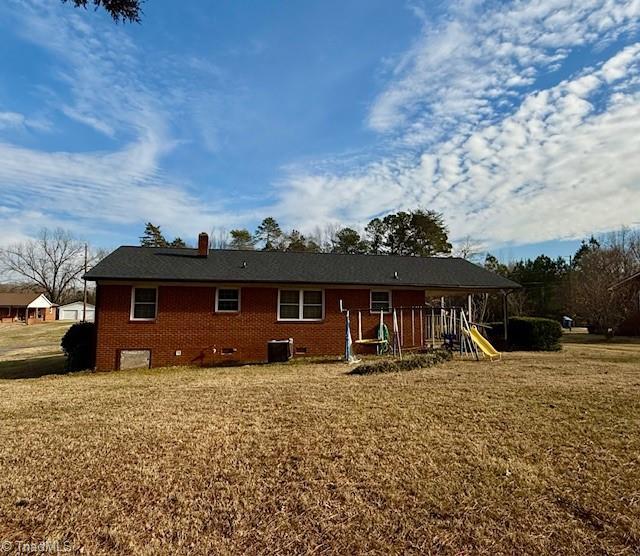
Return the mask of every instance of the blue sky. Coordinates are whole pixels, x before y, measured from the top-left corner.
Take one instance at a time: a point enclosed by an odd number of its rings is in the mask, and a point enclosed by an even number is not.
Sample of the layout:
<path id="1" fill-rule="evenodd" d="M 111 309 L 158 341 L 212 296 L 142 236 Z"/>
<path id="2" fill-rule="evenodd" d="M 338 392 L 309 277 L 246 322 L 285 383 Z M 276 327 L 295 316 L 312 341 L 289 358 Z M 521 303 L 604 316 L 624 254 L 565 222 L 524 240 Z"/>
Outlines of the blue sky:
<path id="1" fill-rule="evenodd" d="M 472 241 L 506 259 L 539 254 L 570 255 L 582 237 L 640 223 L 640 3 L 636 0 L 543 0 L 524 2 L 358 0 L 290 2 L 215 1 L 206 3 L 147 0 L 142 25 L 114 25 L 104 12 L 78 10 L 53 0 L 4 0 L 0 8 L 0 245 L 33 235 L 42 225 L 64 227 L 102 247 L 135 242 L 146 220 L 162 225 L 167 234 L 192 239 L 202 230 L 254 227 L 265 216 L 274 215 L 283 225 L 309 232 L 340 223 L 361 229 L 371 217 L 418 206 L 443 212 L 454 242 Z"/>

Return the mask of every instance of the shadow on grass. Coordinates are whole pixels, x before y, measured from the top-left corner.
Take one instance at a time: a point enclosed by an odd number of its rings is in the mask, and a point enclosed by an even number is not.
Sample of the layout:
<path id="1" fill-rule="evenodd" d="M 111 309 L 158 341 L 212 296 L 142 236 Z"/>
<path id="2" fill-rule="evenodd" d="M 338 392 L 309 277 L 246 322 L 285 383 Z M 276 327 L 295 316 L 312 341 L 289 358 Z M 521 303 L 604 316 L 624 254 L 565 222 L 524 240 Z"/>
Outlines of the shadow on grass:
<path id="1" fill-rule="evenodd" d="M 300 356 L 298 355 L 286 361 L 269 362 L 264 361 L 224 360 L 213 362 L 201 363 L 197 363 L 197 358 L 191 361 L 191 365 L 195 368 L 227 368 L 251 366 L 265 366 L 280 365 L 293 366 L 319 364 L 317 365 L 338 364 L 344 364 L 344 359 L 340 356 Z"/>
<path id="2" fill-rule="evenodd" d="M 564 334 L 561 339 L 561 344 L 587 345 L 600 344 L 640 344 L 640 337 L 616 336 L 608 338 L 606 336 L 597 334 Z"/>
<path id="3" fill-rule="evenodd" d="M 52 374 L 61 374 L 66 373 L 65 366 L 66 360 L 65 355 L 61 354 L 52 356 L 17 360 L 0 361 L 0 380 L 5 379 L 15 379 L 36 378 Z"/>

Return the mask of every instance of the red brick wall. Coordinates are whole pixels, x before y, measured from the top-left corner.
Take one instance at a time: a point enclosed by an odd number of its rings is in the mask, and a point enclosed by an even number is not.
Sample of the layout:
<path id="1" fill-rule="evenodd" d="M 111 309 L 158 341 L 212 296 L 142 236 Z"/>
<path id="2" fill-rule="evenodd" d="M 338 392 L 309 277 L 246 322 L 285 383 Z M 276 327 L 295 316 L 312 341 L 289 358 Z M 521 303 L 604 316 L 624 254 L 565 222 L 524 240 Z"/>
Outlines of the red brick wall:
<path id="1" fill-rule="evenodd" d="M 50 308 L 52 309 L 45 309 L 45 321 L 48 322 L 55 321 L 57 318 L 57 308 L 55 307 Z"/>
<path id="2" fill-rule="evenodd" d="M 28 324 L 39 324 L 39 323 L 55 321 L 56 320 L 57 310 L 54 306 L 50 310 L 49 308 L 35 309 L 29 309 L 29 313 Z M 41 316 L 37 317 L 39 313 Z"/>
<path id="3" fill-rule="evenodd" d="M 277 322 L 278 289 L 269 287 L 241 287 L 241 313 L 214 313 L 215 287 L 181 286 L 159 286 L 158 291 L 158 312 L 155 322 L 130 322 L 131 285 L 99 285 L 97 298 L 97 341 L 96 368 L 103 371 L 116 369 L 119 349 L 151 349 L 151 366 L 221 363 L 225 361 L 264 361 L 267 357 L 267 340 L 293 338 L 295 348 L 306 348 L 307 356 L 343 354 L 344 348 L 344 317 L 339 311 L 339 300 L 342 299 L 345 307 L 369 307 L 369 289 L 325 289 L 325 319 L 321 322 Z M 425 293 L 421 290 L 393 290 L 393 306 L 423 305 Z M 362 311 L 363 337 L 374 337 L 379 316 Z M 410 344 L 410 313 L 404 315 L 405 337 Z M 357 338 L 357 314 L 353 314 L 351 327 L 353 338 Z M 235 352 L 229 356 L 221 353 L 224 348 L 235 348 Z M 385 321 L 391 330 L 391 316 L 387 315 Z M 371 346 L 358 346 L 366 350 L 371 350 Z M 180 356 L 174 355 L 177 350 L 182 352 Z"/>

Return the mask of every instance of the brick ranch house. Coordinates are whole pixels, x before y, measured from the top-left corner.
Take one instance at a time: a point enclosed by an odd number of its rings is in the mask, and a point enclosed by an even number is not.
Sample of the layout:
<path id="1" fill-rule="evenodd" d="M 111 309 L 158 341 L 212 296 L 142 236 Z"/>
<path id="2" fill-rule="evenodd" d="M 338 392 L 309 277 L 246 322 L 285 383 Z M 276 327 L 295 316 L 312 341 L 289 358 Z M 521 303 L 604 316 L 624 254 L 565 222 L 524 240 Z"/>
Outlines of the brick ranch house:
<path id="1" fill-rule="evenodd" d="M 29 292 L 27 293 L 0 293 L 0 322 L 23 322 L 27 324 L 33 324 L 52 321 L 56 321 L 56 305 L 53 303 L 43 294 Z"/>
<path id="2" fill-rule="evenodd" d="M 211 365 L 227 361 L 266 361 L 268 340 L 293 338 L 296 355 L 338 355 L 344 351 L 345 318 L 340 311 L 340 299 L 346 307 L 368 308 L 362 319 L 363 330 L 370 337 L 374 337 L 382 309 L 424 305 L 426 296 L 508 291 L 519 286 L 513 282 L 462 259 L 262 251 L 208 250 L 208 235 L 200 234 L 198 249 L 149 248 L 124 246 L 117 249 L 86 274 L 85 279 L 96 282 L 96 370 L 105 371 L 143 364 L 151 367 L 193 364 Z"/>

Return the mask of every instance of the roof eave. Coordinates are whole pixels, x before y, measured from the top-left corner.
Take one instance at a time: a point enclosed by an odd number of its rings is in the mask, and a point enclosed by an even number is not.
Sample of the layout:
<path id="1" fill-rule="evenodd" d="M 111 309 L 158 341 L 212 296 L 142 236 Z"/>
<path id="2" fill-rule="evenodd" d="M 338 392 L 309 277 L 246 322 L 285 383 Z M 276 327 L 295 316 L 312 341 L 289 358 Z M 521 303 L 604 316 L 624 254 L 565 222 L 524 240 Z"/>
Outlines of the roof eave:
<path id="1" fill-rule="evenodd" d="M 431 289 L 465 291 L 476 291 L 480 293 L 488 291 L 511 291 L 522 288 L 520 284 L 515 283 L 499 285 L 476 285 L 425 283 L 414 283 L 410 282 L 400 283 L 396 281 L 390 282 L 334 282 L 311 280 L 249 280 L 227 279 L 200 279 L 165 277 L 143 277 L 103 276 L 85 276 L 85 280 L 96 282 L 100 281 L 137 282 L 160 282 L 199 283 L 260 284 L 311 284 L 339 286 L 362 286 L 385 287 L 407 287 Z"/>

